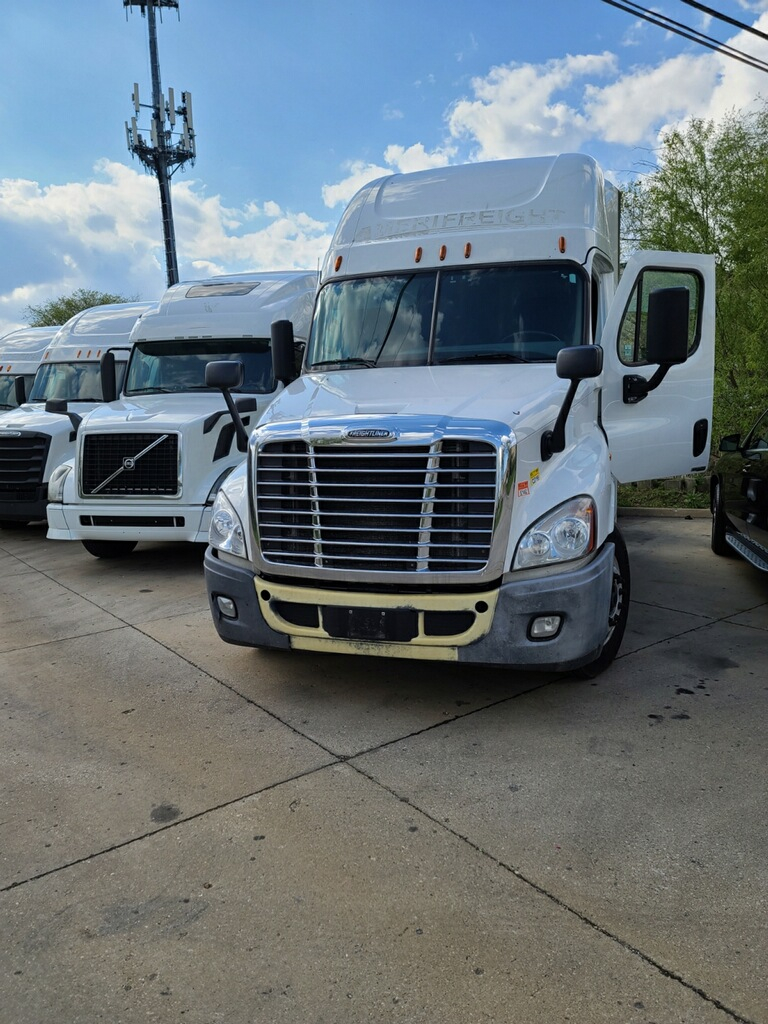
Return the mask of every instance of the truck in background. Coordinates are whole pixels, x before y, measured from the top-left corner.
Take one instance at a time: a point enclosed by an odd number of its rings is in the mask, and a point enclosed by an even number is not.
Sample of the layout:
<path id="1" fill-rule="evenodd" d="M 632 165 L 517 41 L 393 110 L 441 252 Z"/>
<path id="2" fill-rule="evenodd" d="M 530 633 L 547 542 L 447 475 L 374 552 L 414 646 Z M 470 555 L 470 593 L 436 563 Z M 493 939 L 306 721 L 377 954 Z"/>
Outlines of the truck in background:
<path id="1" fill-rule="evenodd" d="M 273 376 L 270 339 L 272 321 L 288 318 L 295 324 L 295 345 L 306 343 L 317 284 L 316 272 L 276 271 L 216 277 L 177 284 L 167 289 L 156 311 L 142 318 L 131 335 L 132 350 L 120 399 L 93 411 L 80 425 L 75 456 L 50 479 L 47 537 L 58 540 L 80 540 L 90 553 L 103 559 L 127 556 L 140 541 L 170 541 L 207 542 L 213 498 L 227 475 L 243 457 L 247 438 L 242 424 L 236 429 L 231 410 L 236 402 L 246 425 L 255 425 L 282 385 Z M 205 385 L 205 369 L 209 361 L 234 361 L 242 373 L 229 406 L 218 389 Z"/>
<path id="2" fill-rule="evenodd" d="M 49 343 L 60 327 L 29 327 L 17 329 L 0 338 L 0 412 L 13 409 L 24 403 L 34 380 L 36 372 Z"/>
<path id="3" fill-rule="evenodd" d="M 276 376 L 287 384 L 251 434 L 247 457 L 223 484 L 214 506 L 205 570 L 211 614 L 223 641 L 254 647 L 440 660 L 597 675 L 615 658 L 625 629 L 630 595 L 630 561 L 617 522 L 617 483 L 703 471 L 708 462 L 713 386 L 715 281 L 713 256 L 645 251 L 633 255 L 619 277 L 619 195 L 589 156 L 567 155 L 456 166 L 381 178 L 360 189 L 341 218 L 323 265 L 309 342 L 300 376 L 293 370 L 290 324 L 276 325 L 273 340 Z M 226 391 L 234 378 L 227 364 L 213 364 L 207 378 Z"/>
<path id="4" fill-rule="evenodd" d="M 10 412 L 0 412 L 0 528 L 15 528 L 46 517 L 48 481 L 57 466 L 73 455 L 77 431 L 83 416 L 103 401 L 100 361 L 108 351 L 119 378 L 126 365 L 130 332 L 139 317 L 157 305 L 153 302 L 130 302 L 95 306 L 80 312 L 55 331 L 43 353 L 26 402 Z"/>

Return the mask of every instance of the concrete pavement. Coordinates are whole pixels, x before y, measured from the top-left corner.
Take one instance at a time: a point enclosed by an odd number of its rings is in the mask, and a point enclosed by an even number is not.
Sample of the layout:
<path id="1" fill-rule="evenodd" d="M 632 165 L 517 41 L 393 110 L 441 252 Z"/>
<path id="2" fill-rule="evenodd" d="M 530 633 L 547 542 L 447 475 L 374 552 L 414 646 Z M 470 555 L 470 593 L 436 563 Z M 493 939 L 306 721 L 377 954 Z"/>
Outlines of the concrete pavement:
<path id="1" fill-rule="evenodd" d="M 634 576 L 630 623 L 619 660 L 597 681 L 444 665 L 250 651 L 221 644 L 209 619 L 199 549 L 142 544 L 127 562 L 99 562 L 76 544 L 47 542 L 43 526 L 0 534 L 0 667 L 4 713 L 0 727 L 0 1020 L 9 1024 L 132 1024 L 136 1022 L 335 1024 L 354 1022 L 549 1024 L 711 1024 L 741 1021 L 768 1024 L 768 845 L 766 841 L 768 580 L 747 565 L 710 554 L 706 518 L 623 518 Z"/>

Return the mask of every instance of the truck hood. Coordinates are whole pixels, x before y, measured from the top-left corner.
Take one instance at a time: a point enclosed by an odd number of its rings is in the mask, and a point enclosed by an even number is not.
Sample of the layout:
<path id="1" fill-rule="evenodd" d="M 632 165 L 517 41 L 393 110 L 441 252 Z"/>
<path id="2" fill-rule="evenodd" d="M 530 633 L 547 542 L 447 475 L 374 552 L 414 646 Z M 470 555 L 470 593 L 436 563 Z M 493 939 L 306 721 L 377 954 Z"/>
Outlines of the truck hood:
<path id="1" fill-rule="evenodd" d="M 204 419 L 218 412 L 222 412 L 229 416 L 223 395 L 208 393 L 201 394 L 176 393 L 149 396 L 139 399 L 122 399 L 95 409 L 82 425 L 88 432 L 138 430 L 178 430 Z M 235 399 L 256 397 L 259 411 L 271 396 L 243 396 L 237 395 Z"/>
<path id="2" fill-rule="evenodd" d="M 422 415 L 432 418 L 459 418 L 501 422 L 513 430 L 518 440 L 548 425 L 556 417 L 567 388 L 567 382 L 556 377 L 554 364 L 487 364 L 390 368 L 372 368 L 305 374 L 280 393 L 260 421 L 264 424 L 313 419 L 358 417 L 388 415 Z"/>
<path id="3" fill-rule="evenodd" d="M 0 432 L 13 431 L 30 431 L 46 433 L 52 435 L 74 429 L 68 416 L 62 414 L 45 412 L 44 403 L 36 404 L 30 404 L 26 403 L 19 407 L 5 412 L 0 411 Z M 74 413 L 83 417 L 93 406 L 87 403 L 70 402 L 69 409 Z"/>

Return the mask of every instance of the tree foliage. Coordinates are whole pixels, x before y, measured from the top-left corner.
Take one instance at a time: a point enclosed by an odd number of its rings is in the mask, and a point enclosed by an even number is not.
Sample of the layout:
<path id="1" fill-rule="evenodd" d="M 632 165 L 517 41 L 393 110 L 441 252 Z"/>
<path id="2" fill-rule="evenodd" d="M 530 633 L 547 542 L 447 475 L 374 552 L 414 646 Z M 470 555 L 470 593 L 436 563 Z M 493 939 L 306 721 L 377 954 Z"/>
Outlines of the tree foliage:
<path id="1" fill-rule="evenodd" d="M 768 403 L 768 291 L 765 286 L 768 263 L 768 125 L 768 106 L 752 114 L 731 114 L 718 122 L 697 119 L 665 135 L 656 166 L 633 183 L 624 197 L 622 231 L 626 247 L 714 253 L 717 267 L 716 330 L 716 361 L 714 442 L 723 434 L 738 431 L 743 435 Z"/>
<path id="2" fill-rule="evenodd" d="M 30 327 L 54 326 L 62 325 L 74 315 L 86 309 L 99 305 L 120 303 L 136 301 L 136 296 L 129 298 L 114 294 L 84 288 L 80 288 L 68 295 L 64 295 L 37 306 L 31 305 L 25 309 L 24 315 Z"/>

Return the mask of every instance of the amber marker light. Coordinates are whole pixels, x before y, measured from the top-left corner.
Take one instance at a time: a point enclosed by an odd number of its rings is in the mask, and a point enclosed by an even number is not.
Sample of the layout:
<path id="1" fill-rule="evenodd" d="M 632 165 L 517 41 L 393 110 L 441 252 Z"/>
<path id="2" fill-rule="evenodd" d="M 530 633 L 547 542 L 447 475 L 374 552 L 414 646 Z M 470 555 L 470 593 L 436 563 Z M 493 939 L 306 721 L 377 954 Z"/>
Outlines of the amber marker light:
<path id="1" fill-rule="evenodd" d="M 472 246 L 470 242 L 466 242 L 464 249 L 464 256 L 466 260 L 471 256 Z"/>
<path id="2" fill-rule="evenodd" d="M 337 273 L 340 269 L 343 261 L 343 257 L 339 254 L 336 258 L 334 265 L 334 269 Z"/>
<path id="3" fill-rule="evenodd" d="M 417 264 L 422 260 L 423 250 L 421 246 L 416 248 L 414 255 L 414 260 Z"/>
<path id="4" fill-rule="evenodd" d="M 439 257 L 440 261 L 445 261 L 447 254 L 447 248 L 444 244 L 440 246 L 439 253 Z"/>
<path id="5" fill-rule="evenodd" d="M 558 240 L 558 244 L 559 252 L 563 255 L 566 251 L 566 240 L 564 236 L 560 236 Z"/>

